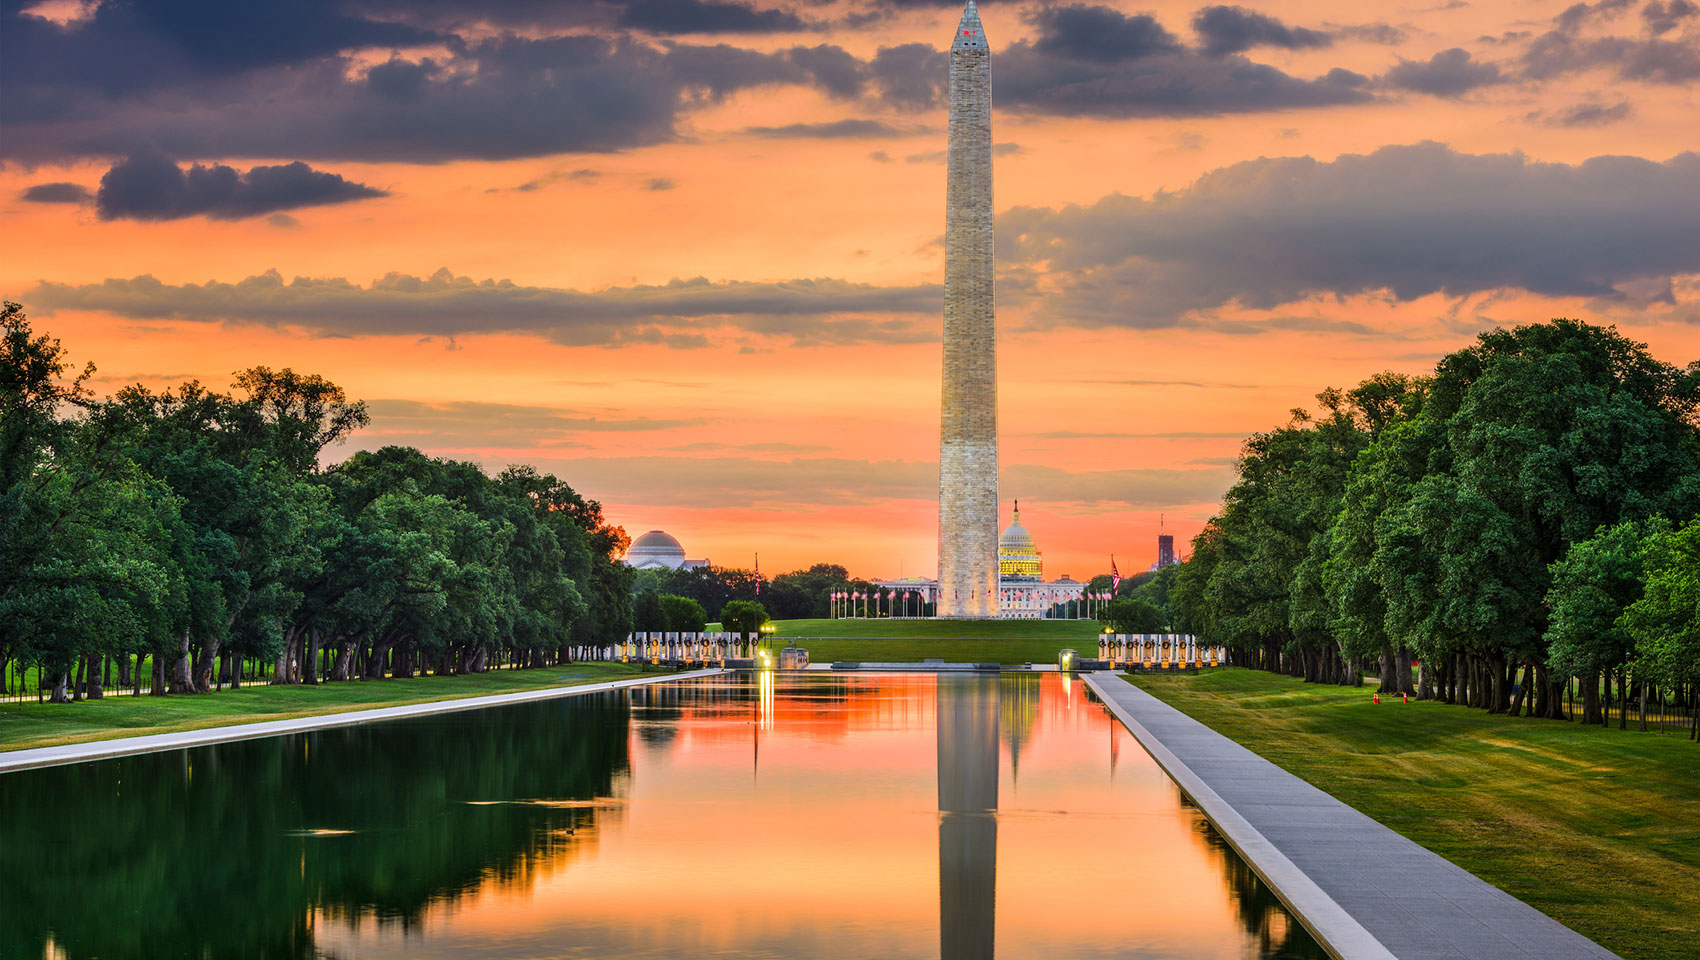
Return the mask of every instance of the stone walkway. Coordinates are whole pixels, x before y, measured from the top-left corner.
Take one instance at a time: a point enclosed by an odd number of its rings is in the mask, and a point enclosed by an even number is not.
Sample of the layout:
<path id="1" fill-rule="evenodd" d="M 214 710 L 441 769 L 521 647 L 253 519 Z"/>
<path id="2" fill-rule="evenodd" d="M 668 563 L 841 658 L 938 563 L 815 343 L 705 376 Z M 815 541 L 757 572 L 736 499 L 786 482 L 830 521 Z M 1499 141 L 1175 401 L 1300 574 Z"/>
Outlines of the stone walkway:
<path id="1" fill-rule="evenodd" d="M 1103 672 L 1084 679 L 1229 842 L 1332 954 L 1351 960 L 1595 960 L 1617 956 L 1528 905 L 1387 828 L 1114 675 Z"/>
<path id="2" fill-rule="evenodd" d="M 206 745 L 216 743 L 311 731 L 333 727 L 530 702 L 722 673 L 714 668 L 624 680 L 549 688 L 347 712 L 294 719 L 241 724 L 170 733 L 130 737 L 58 746 L 0 752 L 0 774 L 21 770 Z"/>

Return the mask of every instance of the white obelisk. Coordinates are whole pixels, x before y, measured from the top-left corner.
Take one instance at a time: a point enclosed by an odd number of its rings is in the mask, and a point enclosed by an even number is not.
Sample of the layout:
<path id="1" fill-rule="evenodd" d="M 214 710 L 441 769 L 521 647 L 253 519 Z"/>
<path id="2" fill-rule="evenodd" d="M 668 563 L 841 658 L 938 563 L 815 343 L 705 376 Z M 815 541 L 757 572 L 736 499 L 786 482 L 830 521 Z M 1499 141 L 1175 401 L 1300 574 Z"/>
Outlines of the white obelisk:
<path id="1" fill-rule="evenodd" d="M 990 618 L 999 616 L 997 536 L 998 480 L 995 326 L 993 285 L 994 255 L 990 73 L 989 50 L 974 0 L 968 0 L 950 51 L 945 287 L 939 521 L 939 617 Z"/>

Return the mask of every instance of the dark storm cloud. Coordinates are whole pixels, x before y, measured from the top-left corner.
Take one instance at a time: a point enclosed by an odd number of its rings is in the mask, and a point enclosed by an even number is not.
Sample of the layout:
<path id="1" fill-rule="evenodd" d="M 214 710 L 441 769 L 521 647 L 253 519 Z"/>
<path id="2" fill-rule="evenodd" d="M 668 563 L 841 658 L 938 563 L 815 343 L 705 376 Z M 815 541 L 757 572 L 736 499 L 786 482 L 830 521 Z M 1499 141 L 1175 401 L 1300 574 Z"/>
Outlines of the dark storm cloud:
<path id="1" fill-rule="evenodd" d="M 683 114 L 753 87 L 811 86 L 842 100 L 872 95 L 898 110 L 936 110 L 948 72 L 947 54 L 923 42 L 883 48 L 865 61 L 830 43 L 765 51 L 732 45 L 640 40 L 618 26 L 619 17 L 653 17 L 648 32 L 708 29 L 685 15 L 762 10 L 723 0 L 652 0 L 663 7 L 591 2 L 557 5 L 506 2 L 461 10 L 447 0 L 414 5 L 392 0 L 354 0 L 337 8 L 315 0 L 298 11 L 300 26 L 278 27 L 276 37 L 254 38 L 251 25 L 220 12 L 194 27 L 182 15 L 158 25 L 149 3 L 104 3 L 91 19 L 62 26 L 15 12 L 0 16 L 0 84 L 6 91 L 7 136 L 0 143 L 0 158 L 28 163 L 120 156 L 151 148 L 184 159 L 297 157 L 304 160 L 437 163 L 466 159 L 494 160 L 619 150 L 674 141 Z M 1035 13 L 1039 36 L 1002 51 L 994 76 L 1000 102 L 1020 112 L 1107 116 L 1188 116 L 1325 106 L 1371 99 L 1361 76 L 1338 69 L 1318 79 L 1300 79 L 1232 54 L 1210 58 L 1184 47 L 1154 19 L 1076 3 Z M 293 8 L 262 0 L 254 21 L 264 27 Z M 551 23 L 580 23 L 579 32 L 550 35 Z M 215 50 L 214 37 L 231 35 L 230 51 Z M 373 65 L 369 53 L 405 50 Z M 231 51 L 254 51 L 246 61 Z"/>
<path id="2" fill-rule="evenodd" d="M 339 55 L 225 77 L 212 84 L 169 49 L 150 49 L 145 35 L 136 42 L 159 67 L 140 80 L 104 63 L 130 55 L 80 48 L 31 73 L 35 52 L 16 53 L 16 23 L 6 22 L 1 30 L 0 84 L 6 91 L 7 133 L 0 150 L 8 159 L 36 162 L 155 148 L 177 157 L 214 158 L 295 156 L 311 160 L 438 162 L 460 159 L 505 159 L 571 152 L 600 152 L 672 141 L 680 113 L 751 87 L 781 84 L 814 85 L 837 97 L 857 95 L 865 65 L 829 44 L 768 53 L 728 45 L 656 44 L 590 34 L 532 37 L 505 34 L 472 41 L 450 37 L 443 51 L 415 60 L 396 57 L 365 70 Z M 88 28 L 44 25 L 47 31 L 75 38 Z M 45 21 L 13 17 L 36 31 Z"/>
<path id="3" fill-rule="evenodd" d="M 1036 52 L 1067 59 L 1111 63 L 1179 50 L 1181 45 L 1178 39 L 1147 13 L 1129 16 L 1106 6 L 1073 5 L 1043 8 L 1035 17 L 1042 34 L 1032 46 Z"/>
<path id="4" fill-rule="evenodd" d="M 364 287 L 341 278 L 283 278 L 275 270 L 234 283 L 166 284 L 148 275 L 81 285 L 42 283 L 24 295 L 32 309 L 96 309 L 133 319 L 248 323 L 299 327 L 332 336 L 390 335 L 453 336 L 484 332 L 530 332 L 571 345 L 612 345 L 637 342 L 685 346 L 708 346 L 702 333 L 723 327 L 803 344 L 878 342 L 929 342 L 937 339 L 934 320 L 943 300 L 939 286 L 881 287 L 830 279 L 806 279 L 778 282 L 712 282 L 701 278 L 588 292 L 457 277 L 443 270 L 427 278 L 392 273 Z"/>
<path id="5" fill-rule="evenodd" d="M 1199 116 L 1318 107 L 1369 101 L 1366 77 L 1338 68 L 1315 80 L 1301 79 L 1235 54 L 1207 55 L 1181 46 L 1174 36 L 1146 14 L 1129 16 L 1107 7 L 1077 5 L 1047 8 L 1036 16 L 1040 34 L 1035 39 L 1016 42 L 998 55 L 993 76 L 995 102 L 1018 112 L 1070 116 Z"/>
<path id="6" fill-rule="evenodd" d="M 1150 200 L 1112 195 L 1086 207 L 1015 208 L 999 218 L 1000 258 L 1009 263 L 1043 264 L 1049 272 L 1047 307 L 1079 324 L 1170 326 L 1187 314 L 1237 303 L 1262 310 L 1320 294 L 1349 295 L 1386 291 L 1399 300 L 1515 288 L 1543 295 L 1621 299 L 1619 286 L 1700 271 L 1700 218 L 1676 198 L 1700 196 L 1700 155 L 1688 152 L 1663 163 L 1627 157 L 1598 157 L 1577 165 L 1532 162 L 1521 155 L 1467 155 L 1433 143 L 1392 147 L 1322 163 L 1308 158 L 1257 159 L 1212 171 L 1187 189 Z"/>
<path id="7" fill-rule="evenodd" d="M 619 25 L 657 34 L 749 33 L 790 32 L 808 29 L 808 25 L 795 14 L 775 9 L 760 9 L 748 4 L 710 0 L 634 0 L 625 6 L 618 20 Z"/>
<path id="8" fill-rule="evenodd" d="M 1393 87 L 1443 97 L 1455 98 L 1480 87 L 1496 84 L 1503 80 L 1499 67 L 1495 64 L 1473 60 L 1470 53 L 1459 47 L 1435 53 L 1428 61 L 1402 60 L 1386 74 L 1385 81 Z"/>
<path id="9" fill-rule="evenodd" d="M 1331 46 L 1332 39 L 1327 33 L 1300 27 L 1290 27 L 1273 17 L 1237 6 L 1214 5 L 1199 9 L 1192 18 L 1192 27 L 1203 42 L 1203 49 L 1207 54 L 1219 56 L 1264 46 L 1286 49 L 1301 49 Z"/>
<path id="10" fill-rule="evenodd" d="M 124 219 L 159 221 L 202 215 L 215 219 L 242 219 L 309 206 L 333 204 L 387 195 L 385 191 L 347 180 L 336 174 L 314 170 L 300 161 L 284 165 L 257 166 L 243 173 L 222 164 L 207 166 L 196 164 L 184 170 L 170 159 L 156 153 L 140 153 L 117 163 L 103 176 L 96 197 L 97 213 L 103 220 Z"/>
<path id="11" fill-rule="evenodd" d="M 50 182 L 32 185 L 22 192 L 19 198 L 27 202 L 44 203 L 84 204 L 93 201 L 93 196 L 83 185 L 67 182 Z"/>

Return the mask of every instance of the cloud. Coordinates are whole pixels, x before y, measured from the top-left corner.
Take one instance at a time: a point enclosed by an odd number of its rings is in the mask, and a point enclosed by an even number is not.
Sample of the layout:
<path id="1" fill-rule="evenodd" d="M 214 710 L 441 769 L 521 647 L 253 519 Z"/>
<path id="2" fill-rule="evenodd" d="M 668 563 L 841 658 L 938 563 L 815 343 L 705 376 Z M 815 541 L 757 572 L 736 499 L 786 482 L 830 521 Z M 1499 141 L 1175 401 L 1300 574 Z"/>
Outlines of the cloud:
<path id="1" fill-rule="evenodd" d="M 132 155 L 111 167 L 101 180 L 96 199 L 97 213 L 102 220 L 127 219 L 158 222 L 202 215 L 215 219 L 232 220 L 256 217 L 286 210 L 385 196 L 388 192 L 347 180 L 336 174 L 314 170 L 301 161 L 275 166 L 257 166 L 243 173 L 222 164 L 207 166 L 196 164 L 185 170 L 163 155 L 145 152 Z"/>
<path id="2" fill-rule="evenodd" d="M 1148 15 L 1127 16 L 1106 7 L 1074 5 L 1048 8 L 1038 15 L 1039 34 L 1034 40 L 1020 40 L 995 57 L 994 98 L 999 105 L 1024 113 L 1099 117 L 1198 116 L 1322 107 L 1371 101 L 1367 78 L 1339 67 L 1313 80 L 1301 79 L 1232 53 L 1210 56 L 1185 48 Z"/>
<path id="3" fill-rule="evenodd" d="M 573 410 L 541 406 L 468 401 L 439 403 L 383 398 L 366 401 L 372 424 L 353 438 L 356 447 L 403 444 L 439 449 L 456 449 L 524 446 L 555 447 L 584 445 L 572 438 L 588 433 L 632 433 L 657 432 L 710 424 L 707 418 L 652 419 L 647 417 L 607 419 Z"/>
<path id="4" fill-rule="evenodd" d="M 944 91 L 948 76 L 948 54 L 924 43 L 911 43 L 879 48 L 869 65 L 869 73 L 878 87 L 883 100 L 896 108 L 914 110 L 930 109 L 944 102 Z"/>
<path id="5" fill-rule="evenodd" d="M 625 6 L 617 21 L 619 25 L 657 34 L 758 33 L 801 31 L 809 27 L 802 19 L 788 11 L 773 9 L 758 9 L 748 4 L 710 0 L 635 0 Z"/>
<path id="6" fill-rule="evenodd" d="M 641 456 L 626 458 L 582 457 L 558 464 L 542 459 L 538 467 L 572 477 L 574 487 L 587 496 L 629 505 L 713 508 L 733 501 L 754 508 L 859 505 L 885 500 L 928 500 L 937 498 L 938 464 L 930 461 L 879 461 L 824 457 L 773 459 L 735 457 Z M 1138 508 L 1215 502 L 1233 481 L 1232 471 L 1224 468 L 1069 471 L 1041 464 L 1003 464 L 999 486 L 1037 504 L 1077 503 Z M 690 476 L 690 484 L 678 483 L 679 476 Z"/>
<path id="7" fill-rule="evenodd" d="M 1398 45 L 1407 39 L 1408 34 L 1405 29 L 1382 22 L 1365 24 L 1345 25 L 1329 25 L 1330 32 L 1334 37 L 1387 45 Z"/>
<path id="8" fill-rule="evenodd" d="M 1671 0 L 1667 3 L 1656 0 L 1651 0 L 1641 9 L 1641 15 L 1650 34 L 1660 36 L 1676 28 L 1682 21 L 1700 14 L 1700 6 L 1689 0 Z"/>
<path id="9" fill-rule="evenodd" d="M 1595 127 L 1609 125 L 1628 118 L 1632 113 L 1631 104 L 1626 100 L 1613 104 L 1606 104 L 1590 102 L 1578 104 L 1551 111 L 1534 111 L 1526 115 L 1526 119 L 1549 126 L 1564 127 Z"/>
<path id="10" fill-rule="evenodd" d="M 135 76 L 103 73 L 102 50 L 76 45 L 48 63 L 35 51 L 14 49 L 20 42 L 12 18 L 0 23 L 0 83 L 7 91 L 7 130 L 0 156 L 33 163 L 156 149 L 177 157 L 298 157 L 302 159 L 430 163 L 464 159 L 504 159 L 617 150 L 674 141 L 680 116 L 743 90 L 766 85 L 814 86 L 836 97 L 858 94 L 865 65 L 840 49 L 824 45 L 763 52 L 722 44 L 648 43 L 623 35 L 574 34 L 534 37 L 509 34 L 447 40 L 445 52 L 410 60 L 397 56 L 366 69 L 341 54 L 207 81 L 199 72 L 172 68 L 170 51 L 157 51 L 158 68 Z M 80 30 L 47 29 L 74 38 Z"/>
<path id="11" fill-rule="evenodd" d="M 881 287 L 830 279 L 804 279 L 774 282 L 712 282 L 701 278 L 588 292 L 458 277 L 442 269 L 426 279 L 394 272 L 363 287 L 341 278 L 296 278 L 287 282 L 275 270 L 234 283 L 167 284 L 147 275 L 88 284 L 40 283 L 23 296 L 34 310 L 99 310 L 134 319 L 248 323 L 299 327 L 327 336 L 385 335 L 452 336 L 493 332 L 531 332 L 572 346 L 654 343 L 680 347 L 708 346 L 705 334 L 725 327 L 807 345 L 876 342 L 936 342 L 935 319 L 943 305 L 939 286 Z"/>
<path id="12" fill-rule="evenodd" d="M 645 189 L 652 191 L 665 191 L 674 189 L 676 185 L 672 179 L 668 178 L 650 178 L 645 183 Z"/>
<path id="13" fill-rule="evenodd" d="M 1307 157 L 1252 160 L 1212 171 L 1186 189 L 1145 199 L 1113 195 L 1088 206 L 1010 209 L 999 218 L 1000 259 L 1040 272 L 1046 311 L 1060 322 L 1137 327 L 1174 325 L 1191 315 L 1232 304 L 1265 310 L 1308 297 L 1385 293 L 1402 302 L 1439 292 L 1452 296 L 1511 287 L 1543 295 L 1623 299 L 1625 287 L 1638 281 L 1700 272 L 1700 222 L 1690 206 L 1670 199 L 1700 195 L 1700 154 L 1684 153 L 1662 163 L 1628 157 L 1599 156 L 1576 165 L 1534 162 L 1521 155 L 1469 155 L 1427 142 L 1320 162 Z M 1261 328 L 1318 321 L 1300 317 L 1266 321 Z M 1223 320 L 1219 330 L 1240 326 Z"/>
<path id="14" fill-rule="evenodd" d="M 1410 333 L 1320 316 L 1303 306 L 1307 300 L 1364 296 L 1405 302 L 1436 293 L 1452 297 L 1512 290 L 1630 306 L 1700 270 L 1700 221 L 1679 198 L 1700 195 L 1700 154 L 1684 153 L 1663 162 L 1605 155 L 1577 164 L 1535 162 L 1519 154 L 1471 155 L 1428 142 L 1319 162 L 1308 157 L 1262 158 L 1213 170 L 1186 188 L 1145 198 L 1109 195 L 1091 204 L 1049 208 L 1017 207 L 999 214 L 999 296 L 1014 318 L 1035 325 L 1154 327 L 1185 325 L 1218 333 L 1316 332 L 1394 338 Z M 712 282 L 704 278 L 586 291 L 473 280 L 441 271 L 427 278 L 392 273 L 364 287 L 343 279 L 285 279 L 274 271 L 234 283 L 166 284 L 148 276 L 86 284 L 41 283 L 19 297 L 36 310 L 101 310 L 129 319 L 286 325 L 329 336 L 395 335 L 452 337 L 482 332 L 526 332 L 568 344 L 654 343 L 686 348 L 726 340 L 753 349 L 763 338 L 803 345 L 935 342 L 942 294 L 937 284 L 884 287 L 829 279 Z M 1301 306 L 1247 319 L 1218 316 L 1222 307 L 1271 312 L 1291 303 Z"/>
<path id="15" fill-rule="evenodd" d="M 760 126 L 748 127 L 741 131 L 744 135 L 776 139 L 827 139 L 902 136 L 906 136 L 919 131 L 902 129 L 881 121 L 869 119 L 846 119 L 837 121 L 817 123 L 796 123 L 780 126 Z"/>
<path id="16" fill-rule="evenodd" d="M 1398 65 L 1389 71 L 1385 78 L 1392 87 L 1443 97 L 1454 98 L 1477 88 L 1501 82 L 1503 78 L 1496 64 L 1472 60 L 1470 53 L 1459 47 L 1435 53 L 1427 62 L 1401 59 Z"/>
<path id="17" fill-rule="evenodd" d="M 1043 8 L 1036 16 L 1036 23 L 1041 29 L 1039 39 L 1032 44 L 1032 49 L 1042 54 L 1074 60 L 1113 63 L 1179 50 L 1182 44 L 1150 14 L 1128 16 L 1106 6 L 1070 5 Z"/>
<path id="18" fill-rule="evenodd" d="M 1602 0 L 1596 4 L 1577 3 L 1554 18 L 1552 29 L 1534 39 L 1523 52 L 1520 63 L 1524 79 L 1543 80 L 1598 68 L 1611 68 L 1622 78 L 1641 82 L 1682 85 L 1700 78 L 1700 46 L 1690 41 L 1674 42 L 1661 37 L 1700 10 L 1687 0 L 1674 0 L 1672 4 L 1650 3 L 1641 10 L 1648 35 L 1645 39 L 1620 36 L 1582 37 L 1581 30 L 1592 22 L 1611 19 L 1633 5 L 1633 0 Z"/>
<path id="19" fill-rule="evenodd" d="M 909 163 L 945 163 L 948 159 L 948 150 L 943 150 L 923 152 L 906 156 L 905 160 Z M 992 153 L 994 157 L 1019 155 L 1025 152 L 1019 144 L 1012 142 L 999 142 L 992 145 Z"/>
<path id="20" fill-rule="evenodd" d="M 1332 38 L 1326 33 L 1310 29 L 1287 26 L 1276 18 L 1237 6 L 1215 5 L 1201 8 L 1194 15 L 1192 21 L 1193 28 L 1203 42 L 1204 53 L 1215 56 L 1237 53 L 1259 46 L 1270 46 L 1285 49 L 1302 49 L 1326 47 L 1332 45 Z"/>
<path id="21" fill-rule="evenodd" d="M 20 198 L 26 202 L 64 204 L 85 204 L 93 201 L 93 196 L 83 185 L 67 182 L 49 182 L 30 186 L 20 194 Z"/>

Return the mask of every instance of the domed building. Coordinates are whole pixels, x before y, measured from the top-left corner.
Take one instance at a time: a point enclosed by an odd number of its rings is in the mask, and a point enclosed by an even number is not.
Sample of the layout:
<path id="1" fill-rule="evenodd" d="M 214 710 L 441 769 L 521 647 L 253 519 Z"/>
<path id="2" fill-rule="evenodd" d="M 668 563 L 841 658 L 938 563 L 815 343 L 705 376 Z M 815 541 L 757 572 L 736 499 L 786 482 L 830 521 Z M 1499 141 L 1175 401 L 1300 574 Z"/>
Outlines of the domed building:
<path id="1" fill-rule="evenodd" d="M 1082 603 L 1086 584 L 1065 575 L 1047 583 L 1042 574 L 1042 557 L 1030 532 L 1020 521 L 1019 504 L 1017 500 L 1011 524 L 1002 531 L 998 545 L 999 579 L 998 614 L 1001 619 L 1036 619 L 1050 617 L 1080 618 L 1091 612 L 1088 604 Z M 897 580 L 877 580 L 874 584 L 896 598 L 892 610 L 905 611 L 913 601 L 920 610 L 922 605 L 937 602 L 938 581 L 930 578 L 909 577 Z M 861 614 L 846 613 L 834 615 L 856 616 Z M 851 603 L 849 610 L 858 609 Z"/>
<path id="2" fill-rule="evenodd" d="M 1000 582 L 1038 582 L 1042 580 L 1042 563 L 1040 554 L 1029 532 L 1020 522 L 1019 500 L 1014 505 L 1013 522 L 1001 532 L 999 540 L 999 560 Z"/>
<path id="3" fill-rule="evenodd" d="M 635 569 L 687 569 L 709 565 L 707 560 L 688 560 L 683 547 L 677 539 L 662 530 L 652 530 L 634 540 L 626 552 L 625 563 Z"/>

